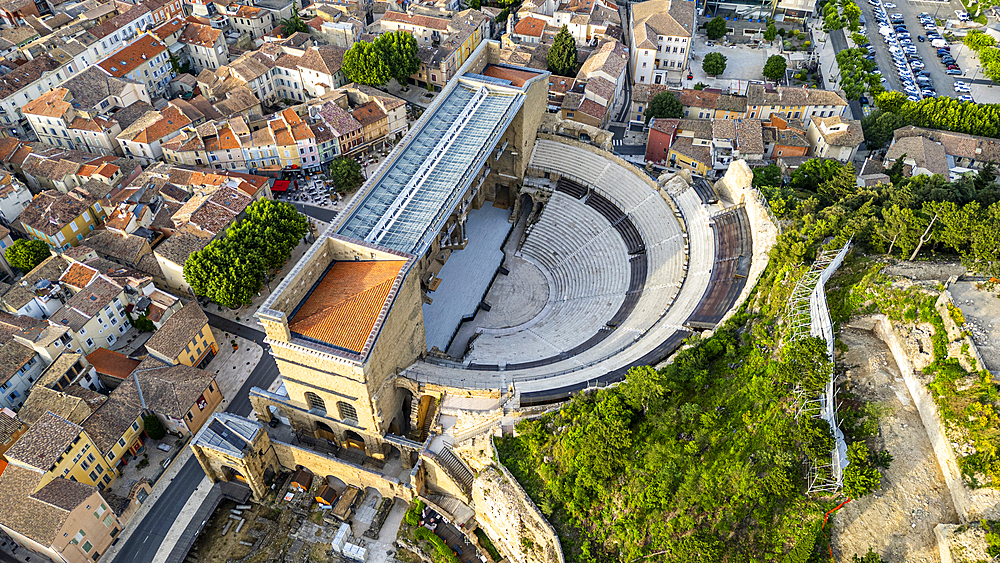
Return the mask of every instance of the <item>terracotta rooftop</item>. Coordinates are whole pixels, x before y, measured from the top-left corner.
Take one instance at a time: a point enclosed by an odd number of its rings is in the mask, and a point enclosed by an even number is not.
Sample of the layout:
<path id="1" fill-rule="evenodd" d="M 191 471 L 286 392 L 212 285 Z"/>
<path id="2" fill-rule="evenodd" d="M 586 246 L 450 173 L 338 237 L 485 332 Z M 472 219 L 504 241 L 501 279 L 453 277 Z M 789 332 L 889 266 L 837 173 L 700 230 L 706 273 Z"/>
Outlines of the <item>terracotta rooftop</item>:
<path id="1" fill-rule="evenodd" d="M 114 77 L 123 77 L 151 59 L 167 51 L 165 45 L 156 38 L 149 35 L 142 35 L 132 43 L 97 64 Z"/>
<path id="2" fill-rule="evenodd" d="M 517 69 L 490 64 L 482 72 L 483 75 L 504 80 L 510 81 L 514 87 L 523 87 L 526 82 L 539 74 L 522 69 Z"/>
<path id="3" fill-rule="evenodd" d="M 397 277 L 406 262 L 402 260 L 387 261 L 341 261 L 335 262 L 294 314 L 289 323 L 289 330 L 305 337 L 356 353 L 361 352 L 377 321 Z"/>
<path id="4" fill-rule="evenodd" d="M 110 376 L 119 379 L 124 379 L 133 372 L 140 363 L 140 361 L 131 359 L 121 353 L 102 348 L 99 348 L 85 357 L 90 362 L 98 373 Z"/>
<path id="5" fill-rule="evenodd" d="M 111 394 L 106 402 L 102 405 L 83 423 L 83 427 L 96 446 L 103 454 L 107 454 L 132 423 L 139 417 L 142 412 L 141 402 L 135 390 L 133 378 L 126 378 Z"/>
<path id="6" fill-rule="evenodd" d="M 62 118 L 66 111 L 72 107 L 67 98 L 71 98 L 67 89 L 63 88 L 58 88 L 47 92 L 27 103 L 22 109 L 22 113 L 52 118 Z"/>
<path id="7" fill-rule="evenodd" d="M 215 29 L 208 25 L 204 25 L 195 23 L 188 23 L 180 37 L 179 42 L 206 47 L 212 47 L 221 35 L 221 30 Z"/>
<path id="8" fill-rule="evenodd" d="M 74 262 L 63 274 L 60 278 L 60 281 L 65 283 L 70 286 L 79 290 L 89 284 L 98 273 L 96 270 L 82 263 Z"/>
<path id="9" fill-rule="evenodd" d="M 182 364 L 174 365 L 166 364 L 149 355 L 138 368 L 137 373 L 142 394 L 148 408 L 158 413 L 180 419 L 190 411 L 215 378 L 214 373 Z"/>
<path id="10" fill-rule="evenodd" d="M 50 546 L 69 515 L 69 511 L 32 498 L 32 494 L 38 487 L 43 474 L 11 464 L 0 475 L 0 505 L 5 507 L 16 506 L 17 510 L 0 510 L 0 524 L 17 532 L 43 545 Z M 61 476 L 55 480 L 65 480 Z M 91 487 L 92 492 L 97 490 Z M 77 484 L 86 487 L 88 485 Z"/>
<path id="11" fill-rule="evenodd" d="M 67 391 L 59 391 L 42 386 L 36 386 L 32 390 L 24 404 L 18 412 L 18 417 L 31 427 L 47 412 L 58 416 L 74 424 L 82 424 L 92 414 L 93 410 L 87 400 L 72 394 Z"/>
<path id="12" fill-rule="evenodd" d="M 544 31 L 546 22 L 544 20 L 528 17 L 523 19 L 522 19 L 514 26 L 514 34 L 537 37 L 541 37 Z"/>

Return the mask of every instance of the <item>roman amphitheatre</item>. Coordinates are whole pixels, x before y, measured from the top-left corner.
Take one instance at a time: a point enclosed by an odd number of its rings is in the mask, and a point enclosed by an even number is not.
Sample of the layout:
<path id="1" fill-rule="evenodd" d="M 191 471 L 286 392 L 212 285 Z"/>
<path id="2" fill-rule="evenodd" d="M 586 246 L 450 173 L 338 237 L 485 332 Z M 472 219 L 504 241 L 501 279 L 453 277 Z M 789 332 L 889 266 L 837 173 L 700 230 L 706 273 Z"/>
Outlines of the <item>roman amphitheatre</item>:
<path id="1" fill-rule="evenodd" d="M 250 391 L 256 421 L 221 414 L 194 439 L 194 453 L 212 481 L 244 481 L 259 500 L 268 496 L 276 477 L 301 468 L 336 483 L 366 489 L 371 497 L 421 498 L 465 530 L 482 527 L 505 553 L 525 556 L 524 534 L 531 535 L 537 560 L 552 560 L 560 550 L 555 534 L 514 480 L 492 461 L 492 438 L 521 418 L 553 407 L 581 390 L 620 382 L 632 366 L 660 364 L 696 332 L 712 330 L 745 300 L 765 265 L 777 230 L 750 188 L 752 173 L 744 162 L 737 162 L 719 183 L 672 172 L 655 176 L 611 154 L 609 132 L 566 122 L 545 113 L 549 72 L 500 64 L 498 43 L 483 43 L 334 222 L 319 237 L 256 313 L 281 374 L 280 385 Z"/>

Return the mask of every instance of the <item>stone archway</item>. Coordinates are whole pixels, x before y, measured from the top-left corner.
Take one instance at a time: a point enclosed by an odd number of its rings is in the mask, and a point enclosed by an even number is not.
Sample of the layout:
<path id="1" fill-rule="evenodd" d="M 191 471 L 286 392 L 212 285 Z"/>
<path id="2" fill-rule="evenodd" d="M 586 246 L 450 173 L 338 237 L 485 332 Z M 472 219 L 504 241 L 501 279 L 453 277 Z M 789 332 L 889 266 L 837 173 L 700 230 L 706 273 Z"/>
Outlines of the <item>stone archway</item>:
<path id="1" fill-rule="evenodd" d="M 366 444 L 363 436 L 351 430 L 346 430 L 344 434 L 344 443 L 347 447 L 360 450 L 366 454 Z"/>
<path id="2" fill-rule="evenodd" d="M 330 426 L 325 423 L 321 421 L 316 421 L 314 431 L 315 437 L 318 438 L 332 441 L 336 441 L 336 436 L 333 430 Z"/>

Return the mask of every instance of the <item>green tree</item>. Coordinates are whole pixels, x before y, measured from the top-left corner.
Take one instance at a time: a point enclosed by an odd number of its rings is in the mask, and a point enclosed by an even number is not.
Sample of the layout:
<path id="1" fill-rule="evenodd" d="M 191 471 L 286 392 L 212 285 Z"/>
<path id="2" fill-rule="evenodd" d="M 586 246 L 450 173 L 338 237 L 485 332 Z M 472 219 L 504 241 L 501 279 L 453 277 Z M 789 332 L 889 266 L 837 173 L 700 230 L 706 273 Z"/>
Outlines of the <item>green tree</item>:
<path id="1" fill-rule="evenodd" d="M 908 208 L 901 208 L 896 204 L 881 210 L 883 221 L 875 226 L 875 234 L 888 244 L 887 253 L 891 255 L 894 247 L 899 246 L 904 255 L 916 248 L 916 234 L 915 230 L 916 218 L 912 210 Z"/>
<path id="2" fill-rule="evenodd" d="M 356 41 L 344 55 L 341 69 L 350 81 L 373 86 L 380 86 L 386 83 L 392 76 L 390 70 L 383 53 L 375 44 L 364 41 Z"/>
<path id="3" fill-rule="evenodd" d="M 847 24 L 851 27 L 852 31 L 856 31 L 858 27 L 861 10 L 853 1 L 847 0 L 849 1 L 844 2 L 842 9 L 842 13 L 849 23 Z"/>
<path id="4" fill-rule="evenodd" d="M 46 242 L 38 240 L 32 240 L 18 239 L 9 247 L 5 250 L 4 255 L 10 265 L 25 273 L 30 271 L 51 255 L 50 249 Z"/>
<path id="5" fill-rule="evenodd" d="M 897 113 L 901 111 L 904 105 L 908 103 L 907 97 L 904 93 L 895 91 L 885 91 L 875 96 L 875 105 L 884 113 Z"/>
<path id="6" fill-rule="evenodd" d="M 726 21 L 721 17 L 717 16 L 705 24 L 705 27 L 708 40 L 716 40 L 725 36 L 728 31 Z"/>
<path id="7" fill-rule="evenodd" d="M 844 167 L 837 161 L 825 159 L 810 159 L 801 165 L 791 173 L 789 185 L 792 189 L 798 191 L 811 191 L 815 192 L 821 184 L 830 180 Z"/>
<path id="8" fill-rule="evenodd" d="M 308 27 L 299 15 L 298 9 L 297 5 L 293 5 L 292 17 L 281 20 L 278 25 L 285 36 L 290 36 L 297 32 L 308 32 Z"/>
<path id="9" fill-rule="evenodd" d="M 887 469 L 892 461 L 892 456 L 886 452 L 872 453 L 864 441 L 857 441 L 850 444 L 847 452 L 848 464 L 843 473 L 843 487 L 844 493 L 853 498 L 860 498 L 869 494 L 879 488 L 881 484 L 881 475 L 878 468 Z"/>
<path id="10" fill-rule="evenodd" d="M 710 76 L 717 76 L 721 74 L 725 71 L 727 63 L 727 58 L 719 52 L 712 52 L 705 55 L 702 66 L 703 71 Z"/>
<path id="11" fill-rule="evenodd" d="M 752 185 L 757 188 L 766 187 L 780 187 L 782 183 L 782 173 L 780 167 L 775 164 L 770 165 L 753 169 L 753 176 Z"/>
<path id="12" fill-rule="evenodd" d="M 575 39 L 570 33 L 566 25 L 557 33 L 552 46 L 549 50 L 547 56 L 547 60 L 548 70 L 557 75 L 571 77 L 576 75 L 577 69 L 577 49 Z"/>
<path id="13" fill-rule="evenodd" d="M 364 180 L 360 165 L 353 159 L 346 157 L 341 157 L 334 160 L 330 166 L 330 173 L 338 192 L 345 193 L 353 191 L 357 189 L 363 184 Z"/>
<path id="14" fill-rule="evenodd" d="M 166 434 L 166 431 L 156 415 L 154 414 L 143 416 L 143 421 L 145 432 L 152 440 L 160 440 L 164 438 Z"/>
<path id="15" fill-rule="evenodd" d="M 375 41 L 375 45 L 382 53 L 391 77 L 395 79 L 400 86 L 405 85 L 409 77 L 420 70 L 420 60 L 417 55 L 418 51 L 417 41 L 411 33 L 400 30 L 382 34 Z"/>
<path id="16" fill-rule="evenodd" d="M 778 82 L 784 78 L 787 67 L 787 61 L 782 55 L 773 55 L 768 58 L 762 71 L 763 76 L 771 81 Z"/>
<path id="17" fill-rule="evenodd" d="M 156 328 L 152 321 L 145 315 L 143 315 L 132 321 L 132 325 L 136 327 L 139 331 L 144 332 L 152 332 L 156 330 Z"/>
<path id="18" fill-rule="evenodd" d="M 964 44 L 974 51 L 978 51 L 986 47 L 992 47 L 996 46 L 996 40 L 990 35 L 980 30 L 971 30 L 966 36 L 963 41 Z"/>
<path id="19" fill-rule="evenodd" d="M 671 92 L 660 92 L 651 99 L 645 115 L 647 124 L 652 118 L 680 118 L 683 114 L 683 106 L 677 97 Z"/>
<path id="20" fill-rule="evenodd" d="M 889 563 L 882 558 L 869 547 L 868 551 L 865 555 L 860 557 L 856 554 L 852 555 L 852 559 L 851 563 Z"/>
<path id="21" fill-rule="evenodd" d="M 777 36 L 777 29 L 773 22 L 769 22 L 765 31 L 763 35 L 763 40 L 770 42 L 774 41 Z"/>
<path id="22" fill-rule="evenodd" d="M 1000 278 L 1000 203 L 994 203 L 986 209 L 981 218 L 972 230 L 972 236 L 969 243 L 969 251 L 962 256 L 962 262 L 965 267 L 972 271 L 978 272 L 985 276 Z"/>
<path id="23" fill-rule="evenodd" d="M 904 117 L 896 113 L 886 112 L 879 110 L 875 110 L 863 118 L 861 122 L 867 148 L 870 150 L 876 150 L 884 147 L 892 140 L 894 131 L 906 125 L 907 123 Z"/>

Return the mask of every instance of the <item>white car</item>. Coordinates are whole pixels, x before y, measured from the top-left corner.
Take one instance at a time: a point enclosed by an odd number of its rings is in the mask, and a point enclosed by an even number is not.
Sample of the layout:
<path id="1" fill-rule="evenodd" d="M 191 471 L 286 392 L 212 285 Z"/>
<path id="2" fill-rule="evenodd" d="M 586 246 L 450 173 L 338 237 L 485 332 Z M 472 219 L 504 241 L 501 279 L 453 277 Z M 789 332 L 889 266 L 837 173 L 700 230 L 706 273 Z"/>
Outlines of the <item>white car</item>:
<path id="1" fill-rule="evenodd" d="M 974 103 L 974 98 L 970 95 L 963 95 L 958 97 L 958 100 L 964 102 L 970 102 Z"/>
<path id="2" fill-rule="evenodd" d="M 964 88 L 969 88 L 970 84 L 963 81 L 958 81 L 957 79 L 954 83 L 954 86 L 956 90 L 961 87 Z"/>
<path id="3" fill-rule="evenodd" d="M 896 4 L 892 3 L 885 3 L 884 6 L 887 9 L 894 9 L 897 7 Z"/>

